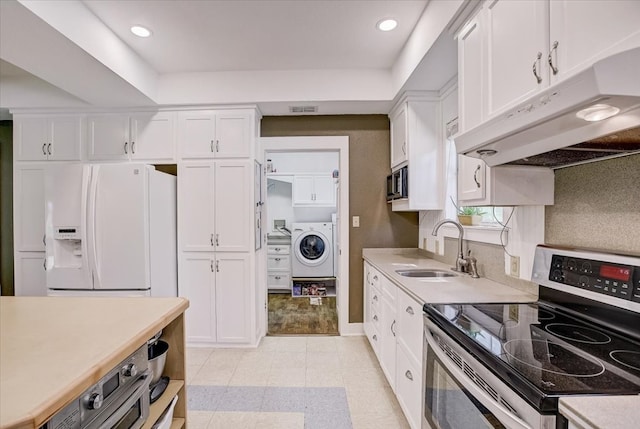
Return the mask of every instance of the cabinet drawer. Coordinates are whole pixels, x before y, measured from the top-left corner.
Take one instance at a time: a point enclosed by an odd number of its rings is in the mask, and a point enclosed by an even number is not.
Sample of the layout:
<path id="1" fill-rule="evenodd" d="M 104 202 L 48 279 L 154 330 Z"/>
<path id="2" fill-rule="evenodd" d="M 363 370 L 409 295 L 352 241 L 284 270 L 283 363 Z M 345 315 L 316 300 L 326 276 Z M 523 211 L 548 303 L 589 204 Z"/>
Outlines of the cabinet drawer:
<path id="1" fill-rule="evenodd" d="M 267 277 L 267 283 L 268 289 L 291 289 L 291 279 L 289 273 L 273 272 L 268 272 Z"/>
<path id="2" fill-rule="evenodd" d="M 268 245 L 267 248 L 267 254 L 269 255 L 273 255 L 284 254 L 289 255 L 290 253 L 290 247 L 292 246 L 286 245 Z"/>
<path id="3" fill-rule="evenodd" d="M 380 337 L 379 330 L 374 327 L 367 336 L 372 348 L 377 356 L 379 356 L 380 342 Z"/>
<path id="4" fill-rule="evenodd" d="M 397 348 L 396 385 L 396 395 L 399 403 L 411 428 L 417 429 L 421 428 L 422 416 L 422 369 L 420 365 L 416 365 L 408 355 L 405 349 L 401 345 Z"/>
<path id="5" fill-rule="evenodd" d="M 419 362 L 422 361 L 423 341 L 423 326 L 422 307 L 418 303 L 402 290 L 398 290 L 398 307 L 399 337 L 399 341 L 402 342 L 414 359 Z"/>
<path id="6" fill-rule="evenodd" d="M 377 311 L 379 313 L 381 306 L 382 296 L 380 292 L 377 288 L 371 288 L 371 291 L 370 302 L 372 314 Z"/>
<path id="7" fill-rule="evenodd" d="M 267 266 L 268 270 L 276 270 L 289 271 L 291 266 L 290 259 L 290 255 L 281 254 L 283 255 L 267 255 Z"/>
<path id="8" fill-rule="evenodd" d="M 384 296 L 392 303 L 396 301 L 398 293 L 398 286 L 385 277 L 381 277 L 381 289 Z"/>
<path id="9" fill-rule="evenodd" d="M 381 288 L 380 287 L 381 280 L 383 276 L 374 268 L 370 266 L 369 267 L 369 271 L 367 280 L 370 285 L 377 288 Z"/>

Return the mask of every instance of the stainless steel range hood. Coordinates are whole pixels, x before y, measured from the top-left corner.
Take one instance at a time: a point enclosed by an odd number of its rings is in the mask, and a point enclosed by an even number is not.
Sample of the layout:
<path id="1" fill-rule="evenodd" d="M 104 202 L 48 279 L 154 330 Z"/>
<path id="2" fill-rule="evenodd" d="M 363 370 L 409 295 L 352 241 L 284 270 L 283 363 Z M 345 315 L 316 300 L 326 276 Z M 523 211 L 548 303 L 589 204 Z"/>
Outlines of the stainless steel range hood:
<path id="1" fill-rule="evenodd" d="M 488 166 L 507 164 L 532 165 L 542 165 L 554 168 L 617 156 L 640 152 L 640 48 L 634 48 L 599 61 L 590 68 L 551 87 L 512 109 L 470 130 L 454 137 L 458 153 L 484 159 Z M 579 111 L 597 104 L 605 104 L 620 109 L 620 113 L 607 119 L 590 122 L 575 116 Z"/>

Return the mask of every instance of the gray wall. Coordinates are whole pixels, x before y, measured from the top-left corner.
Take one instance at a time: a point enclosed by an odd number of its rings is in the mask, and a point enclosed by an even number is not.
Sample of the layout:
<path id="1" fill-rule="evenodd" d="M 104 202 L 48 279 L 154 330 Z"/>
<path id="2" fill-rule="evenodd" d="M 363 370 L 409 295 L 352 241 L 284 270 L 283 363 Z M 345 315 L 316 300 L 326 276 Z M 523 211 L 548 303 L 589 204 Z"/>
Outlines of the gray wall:
<path id="1" fill-rule="evenodd" d="M 340 116 L 306 116 L 262 117 L 261 136 L 265 137 L 284 136 L 316 136 L 320 135 L 349 137 L 349 156 L 350 190 L 349 212 L 350 218 L 355 215 L 360 216 L 360 228 L 350 228 L 350 275 L 348 280 L 349 292 L 349 323 L 363 322 L 363 272 L 362 249 L 381 247 L 417 247 L 418 235 L 418 213 L 394 213 L 386 202 L 386 176 L 390 173 L 389 160 L 389 121 L 387 115 L 342 115 Z"/>

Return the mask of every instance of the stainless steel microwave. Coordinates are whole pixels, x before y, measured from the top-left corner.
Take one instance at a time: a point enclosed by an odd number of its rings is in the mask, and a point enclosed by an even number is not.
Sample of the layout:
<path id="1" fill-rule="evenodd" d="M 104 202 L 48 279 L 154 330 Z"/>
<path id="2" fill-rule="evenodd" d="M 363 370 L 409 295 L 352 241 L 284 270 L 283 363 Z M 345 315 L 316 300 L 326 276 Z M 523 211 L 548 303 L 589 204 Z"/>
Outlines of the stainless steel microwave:
<path id="1" fill-rule="evenodd" d="M 391 175 L 387 176 L 387 201 L 389 202 L 397 199 L 408 198 L 408 168 L 409 167 L 405 166 L 393 171 Z"/>

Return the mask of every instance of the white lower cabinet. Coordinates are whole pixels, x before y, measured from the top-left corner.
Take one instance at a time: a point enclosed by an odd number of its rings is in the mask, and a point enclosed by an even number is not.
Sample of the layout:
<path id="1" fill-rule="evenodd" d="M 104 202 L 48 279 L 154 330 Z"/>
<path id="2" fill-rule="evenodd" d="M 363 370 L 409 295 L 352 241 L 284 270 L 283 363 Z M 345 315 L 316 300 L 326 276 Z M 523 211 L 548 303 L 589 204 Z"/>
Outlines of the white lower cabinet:
<path id="1" fill-rule="evenodd" d="M 395 392 L 399 403 L 411 428 L 416 429 L 421 428 L 422 414 L 422 366 L 418 360 L 416 362 L 400 341 L 397 348 L 396 383 Z"/>
<path id="2" fill-rule="evenodd" d="M 46 285 L 45 256 L 44 252 L 15 252 L 15 288 L 14 292 L 15 296 L 47 296 L 47 291 Z"/>
<path id="3" fill-rule="evenodd" d="M 238 253 L 214 253 L 184 252 L 180 268 L 180 296 L 189 297 L 190 306 L 186 313 L 186 325 L 187 341 L 207 343 L 250 343 L 251 312 L 249 267 L 249 255 Z"/>
<path id="4" fill-rule="evenodd" d="M 381 367 L 398 400 L 411 428 L 416 429 L 421 428 L 423 395 L 422 388 L 423 364 L 423 330 L 422 305 L 411 297 L 367 262 L 364 262 L 364 327 L 365 333 L 379 361 Z"/>

